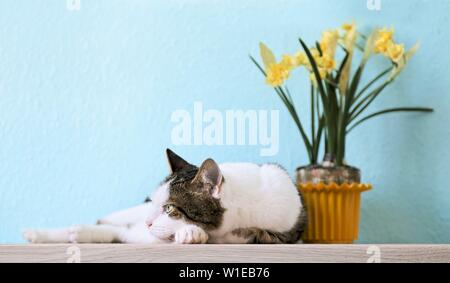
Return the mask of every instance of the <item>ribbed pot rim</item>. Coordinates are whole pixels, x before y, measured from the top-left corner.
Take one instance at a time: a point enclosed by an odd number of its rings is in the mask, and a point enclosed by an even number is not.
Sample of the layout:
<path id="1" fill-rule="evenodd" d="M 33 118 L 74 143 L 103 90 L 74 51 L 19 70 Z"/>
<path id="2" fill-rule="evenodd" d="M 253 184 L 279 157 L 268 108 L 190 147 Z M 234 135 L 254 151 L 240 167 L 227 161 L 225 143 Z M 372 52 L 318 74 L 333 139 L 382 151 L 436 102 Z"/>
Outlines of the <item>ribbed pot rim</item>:
<path id="1" fill-rule="evenodd" d="M 358 183 L 348 183 L 338 184 L 334 182 L 332 183 L 313 183 L 310 182 L 306 183 L 301 183 L 299 184 L 301 192 L 322 191 L 350 191 L 361 192 L 369 190 L 372 188 L 372 184 Z"/>

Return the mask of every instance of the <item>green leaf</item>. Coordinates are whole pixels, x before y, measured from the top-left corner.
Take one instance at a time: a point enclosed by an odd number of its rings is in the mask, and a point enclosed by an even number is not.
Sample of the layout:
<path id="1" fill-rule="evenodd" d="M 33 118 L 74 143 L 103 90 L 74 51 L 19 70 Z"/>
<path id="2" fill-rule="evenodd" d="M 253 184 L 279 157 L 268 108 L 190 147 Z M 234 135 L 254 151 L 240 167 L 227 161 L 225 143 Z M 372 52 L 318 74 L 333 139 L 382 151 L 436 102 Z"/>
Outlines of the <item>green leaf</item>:
<path id="1" fill-rule="evenodd" d="M 251 61 L 252 59 L 252 61 L 261 72 L 261 74 L 262 72 L 265 78 L 267 76 L 266 73 L 259 63 L 250 55 L 249 56 Z"/>
<path id="2" fill-rule="evenodd" d="M 339 84 L 339 90 L 341 94 L 345 95 L 347 92 L 349 79 L 350 77 L 351 67 L 352 65 L 353 51 L 350 51 L 344 47 L 342 48 L 347 51 L 348 55 L 344 65 L 342 66 L 342 70 L 340 71 Z"/>
<path id="3" fill-rule="evenodd" d="M 287 95 L 286 95 L 290 102 L 294 107 L 295 110 L 295 106 L 290 92 L 287 86 L 286 86 L 284 87 L 286 91 L 285 91 Z"/>
<path id="4" fill-rule="evenodd" d="M 358 44 L 356 42 L 354 46 L 359 50 L 359 51 L 364 52 L 364 48 Z"/>
<path id="5" fill-rule="evenodd" d="M 325 118 L 323 114 L 322 116 L 320 116 L 318 128 L 316 137 L 315 141 L 316 140 L 315 144 L 313 148 L 313 156 L 314 156 L 316 161 L 318 160 L 318 156 L 320 147 L 321 141 L 322 136 L 325 122 Z"/>
<path id="6" fill-rule="evenodd" d="M 394 68 L 391 66 L 382 72 L 368 83 L 368 84 L 363 87 L 354 98 L 352 101 L 351 105 L 353 105 L 364 93 L 366 91 L 376 82 L 391 71 Z"/>
<path id="7" fill-rule="evenodd" d="M 286 94 L 281 87 L 274 87 L 275 90 L 285 105 L 299 130 L 307 151 L 308 152 L 310 161 L 312 160 L 312 147 L 310 142 L 303 127 L 299 117 L 297 113 L 293 104 L 288 99 Z"/>
<path id="8" fill-rule="evenodd" d="M 384 89 L 387 85 L 389 85 L 390 81 L 386 81 L 386 82 L 379 86 L 374 90 L 370 93 L 362 100 L 350 111 L 349 118 L 349 123 L 352 121 L 362 113 L 375 99 Z"/>
<path id="9" fill-rule="evenodd" d="M 357 89 L 364 69 L 365 64 L 361 64 L 354 75 L 350 85 L 349 92 L 348 91 L 349 96 L 349 100 L 351 101 L 355 95 Z"/>
<path id="10" fill-rule="evenodd" d="M 430 108 L 416 107 L 402 107 L 400 108 L 393 108 L 387 109 L 373 113 L 367 116 L 366 116 L 353 124 L 350 129 L 347 130 L 347 134 L 357 126 L 366 121 L 374 117 L 389 113 L 398 112 L 433 112 L 434 110 Z"/>
<path id="11" fill-rule="evenodd" d="M 310 89 L 310 100 L 311 124 L 311 138 L 313 157 L 313 163 L 315 163 L 317 161 L 315 157 L 315 152 L 316 140 L 315 133 L 316 129 L 315 120 L 316 119 L 315 114 L 315 95 L 314 88 L 313 84 L 311 84 Z"/>
<path id="12" fill-rule="evenodd" d="M 322 56 L 323 56 L 323 52 L 319 42 L 316 41 L 316 47 L 319 52 L 319 55 Z"/>
<path id="13" fill-rule="evenodd" d="M 250 55 L 249 56 L 252 61 L 258 68 L 263 74 L 265 76 L 266 76 L 266 72 L 265 71 L 257 61 Z"/>
<path id="14" fill-rule="evenodd" d="M 273 53 L 272 52 L 264 43 L 260 42 L 259 46 L 260 48 L 260 54 L 264 64 L 265 68 L 267 69 L 270 65 L 275 64 L 276 64 L 276 59 Z"/>
<path id="15" fill-rule="evenodd" d="M 303 41 L 302 39 L 299 39 L 301 45 L 305 52 L 312 67 L 313 71 L 317 84 L 319 91 L 325 105 L 327 103 L 327 99 L 326 95 L 322 82 L 318 68 L 314 58 L 313 57 L 309 49 Z"/>
<path id="16" fill-rule="evenodd" d="M 339 81 L 341 77 L 341 75 L 346 64 L 349 58 L 349 53 L 344 47 L 343 49 L 346 54 L 342 62 L 341 63 L 335 78 L 335 83 L 338 87 L 339 85 Z M 341 95 L 344 95 L 342 92 Z"/>

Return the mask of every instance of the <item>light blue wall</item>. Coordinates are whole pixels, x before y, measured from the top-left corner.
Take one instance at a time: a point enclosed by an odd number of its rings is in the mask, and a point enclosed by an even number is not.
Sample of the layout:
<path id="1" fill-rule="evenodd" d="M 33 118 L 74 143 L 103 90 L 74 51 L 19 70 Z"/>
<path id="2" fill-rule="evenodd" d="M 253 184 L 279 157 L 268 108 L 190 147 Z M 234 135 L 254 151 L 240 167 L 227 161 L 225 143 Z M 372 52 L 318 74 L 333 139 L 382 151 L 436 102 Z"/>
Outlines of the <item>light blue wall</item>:
<path id="1" fill-rule="evenodd" d="M 424 105 L 434 107 L 436 112 L 430 115 L 411 114 L 397 115 L 373 120 L 349 136 L 348 162 L 361 168 L 364 180 L 373 183 L 374 189 L 363 196 L 360 242 L 409 242 L 450 243 L 450 187 L 448 183 L 450 152 L 448 144 L 450 137 L 450 80 L 448 73 L 450 54 L 448 50 L 450 1 L 441 0 L 383 0 L 380 12 L 367 10 L 365 0 L 341 1 L 333 0 L 248 0 L 242 1 L 220 0 L 81 0 L 81 11 L 67 11 L 65 0 L 34 1 L 30 0 L 2 0 L 0 4 L 0 243 L 21 242 L 20 231 L 26 227 L 49 227 L 92 222 L 100 215 L 141 202 L 167 173 L 163 149 L 171 147 L 196 164 L 210 155 L 221 161 L 279 162 L 293 174 L 295 167 L 307 162 L 298 133 L 280 102 L 248 59 L 248 53 L 258 55 L 258 41 L 265 41 L 276 53 L 297 51 L 299 35 L 309 42 L 318 38 L 321 31 L 353 19 L 365 30 L 378 25 L 393 25 L 396 29 L 396 38 L 411 47 L 418 39 L 422 44 L 421 49 L 395 85 L 387 90 L 373 108 L 396 105 Z M 258 147 L 192 146 L 172 146 L 170 137 L 171 129 L 170 115 L 177 108 L 192 109 L 194 101 L 202 101 L 205 108 L 226 109 L 280 109 L 280 152 L 274 157 L 260 157 Z M 300 109 L 306 111 L 307 86 L 305 79 L 293 85 Z M 383 63 L 377 59 L 369 67 L 374 71 L 381 70 Z"/>

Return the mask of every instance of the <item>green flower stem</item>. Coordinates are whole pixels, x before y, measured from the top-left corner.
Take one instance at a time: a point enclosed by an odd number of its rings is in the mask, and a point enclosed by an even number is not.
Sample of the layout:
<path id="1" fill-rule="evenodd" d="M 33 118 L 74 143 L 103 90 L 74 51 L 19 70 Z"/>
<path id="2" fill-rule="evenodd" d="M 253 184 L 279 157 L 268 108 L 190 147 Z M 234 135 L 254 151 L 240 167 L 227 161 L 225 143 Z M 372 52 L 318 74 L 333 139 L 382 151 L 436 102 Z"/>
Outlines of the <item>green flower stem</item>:
<path id="1" fill-rule="evenodd" d="M 349 120 L 348 122 L 349 124 L 361 114 L 375 99 L 384 89 L 385 87 L 389 85 L 391 81 L 387 81 L 381 85 L 374 90 L 370 93 L 355 106 L 351 111 L 349 115 Z"/>
<path id="2" fill-rule="evenodd" d="M 350 106 L 352 106 L 371 86 L 380 79 L 387 74 L 392 71 L 393 67 L 389 67 L 384 71 L 382 72 L 376 77 L 372 80 L 358 92 L 358 93 L 354 98 Z"/>
<path id="3" fill-rule="evenodd" d="M 398 112 L 433 112 L 434 110 L 430 108 L 416 107 L 402 107 L 400 108 L 393 108 L 387 109 L 373 113 L 363 118 L 356 122 L 347 130 L 347 134 L 356 127 L 362 123 L 374 117 L 389 113 Z"/>
<path id="4" fill-rule="evenodd" d="M 315 118 L 316 120 L 315 113 L 315 98 L 314 87 L 311 83 L 310 93 L 311 113 L 311 130 L 312 150 L 312 164 L 316 164 L 317 162 L 317 158 L 315 155 L 316 149 L 316 137 L 315 135 L 316 131 L 315 126 Z"/>

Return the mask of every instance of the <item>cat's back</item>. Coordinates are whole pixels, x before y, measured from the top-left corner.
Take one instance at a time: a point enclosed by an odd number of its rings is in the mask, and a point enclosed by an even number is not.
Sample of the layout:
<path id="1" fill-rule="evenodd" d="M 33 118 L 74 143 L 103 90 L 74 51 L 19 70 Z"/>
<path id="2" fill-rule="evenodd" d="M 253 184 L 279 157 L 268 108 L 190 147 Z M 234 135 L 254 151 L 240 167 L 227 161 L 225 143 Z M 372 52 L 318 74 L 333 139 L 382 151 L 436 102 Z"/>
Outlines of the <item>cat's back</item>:
<path id="1" fill-rule="evenodd" d="M 221 163 L 219 167 L 225 179 L 225 182 L 229 181 L 232 182 L 239 180 L 239 182 L 255 182 L 259 179 L 261 171 L 261 167 L 257 164 L 251 163 Z"/>
<path id="2" fill-rule="evenodd" d="M 277 231 L 287 231 L 293 227 L 297 221 L 301 211 L 302 205 L 298 190 L 287 172 L 277 164 L 265 164 L 259 165 L 251 163 L 224 163 L 219 166 L 222 172 L 224 179 L 221 202 L 226 210 L 224 221 L 225 230 L 230 227 L 238 228 L 247 227 L 255 227 Z"/>
<path id="3" fill-rule="evenodd" d="M 298 196 L 298 192 L 289 175 L 279 164 L 264 164 L 260 165 L 252 163 L 224 163 L 219 165 L 223 175 L 227 188 L 233 190 L 244 190 L 250 194 L 255 193 L 259 198 L 264 197 L 260 194 L 269 194 L 266 196 L 273 199 L 274 198 L 280 197 L 284 199 Z M 281 195 L 275 195 L 281 193 Z"/>

